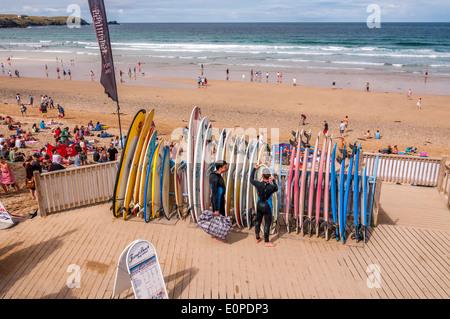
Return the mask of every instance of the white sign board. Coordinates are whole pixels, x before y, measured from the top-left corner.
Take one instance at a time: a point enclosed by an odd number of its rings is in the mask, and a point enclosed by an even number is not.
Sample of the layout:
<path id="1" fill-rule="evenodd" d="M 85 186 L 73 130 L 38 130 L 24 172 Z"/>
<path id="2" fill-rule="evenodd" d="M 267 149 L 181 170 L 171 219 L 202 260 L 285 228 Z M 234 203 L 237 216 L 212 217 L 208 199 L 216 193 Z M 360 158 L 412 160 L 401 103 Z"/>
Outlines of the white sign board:
<path id="1" fill-rule="evenodd" d="M 119 259 L 114 288 L 113 297 L 132 286 L 136 299 L 168 299 L 168 295 L 156 251 L 153 245 L 145 239 L 139 239 L 128 245 L 122 253 Z"/>
<path id="2" fill-rule="evenodd" d="M 0 203 L 0 229 L 6 229 L 12 227 L 18 223 L 14 221 L 15 220 L 12 220 L 11 216 L 6 210 L 1 202 Z"/>

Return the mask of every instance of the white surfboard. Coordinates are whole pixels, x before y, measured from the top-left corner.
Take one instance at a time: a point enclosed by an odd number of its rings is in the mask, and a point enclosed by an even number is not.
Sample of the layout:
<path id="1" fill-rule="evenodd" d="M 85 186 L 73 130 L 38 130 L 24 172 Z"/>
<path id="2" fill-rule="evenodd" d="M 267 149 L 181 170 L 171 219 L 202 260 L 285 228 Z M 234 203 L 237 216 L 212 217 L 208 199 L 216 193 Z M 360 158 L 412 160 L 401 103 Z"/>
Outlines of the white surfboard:
<path id="1" fill-rule="evenodd" d="M 189 206 L 191 210 L 191 217 L 192 215 L 195 222 L 196 220 L 194 214 L 194 189 L 193 191 L 194 183 L 193 179 L 194 167 L 194 158 L 195 152 L 196 142 L 201 115 L 200 108 L 196 106 L 192 111 L 190 119 L 188 131 L 187 152 L 186 156 L 187 174 L 186 174 L 188 193 L 188 200 Z"/>
<path id="2" fill-rule="evenodd" d="M 210 193 L 211 188 L 209 182 L 209 176 L 211 171 L 212 157 L 211 150 L 212 152 L 212 126 L 210 123 L 206 131 L 202 152 L 201 166 L 200 181 L 200 202 L 201 212 L 209 209 L 211 204 Z"/>
<path id="3" fill-rule="evenodd" d="M 209 119 L 205 116 L 201 121 L 198 130 L 195 146 L 193 172 L 193 208 L 194 212 L 193 217 L 193 221 L 197 222 L 199 215 L 200 217 L 201 209 L 200 188 L 201 174 L 202 152 L 206 131 L 209 125 Z"/>

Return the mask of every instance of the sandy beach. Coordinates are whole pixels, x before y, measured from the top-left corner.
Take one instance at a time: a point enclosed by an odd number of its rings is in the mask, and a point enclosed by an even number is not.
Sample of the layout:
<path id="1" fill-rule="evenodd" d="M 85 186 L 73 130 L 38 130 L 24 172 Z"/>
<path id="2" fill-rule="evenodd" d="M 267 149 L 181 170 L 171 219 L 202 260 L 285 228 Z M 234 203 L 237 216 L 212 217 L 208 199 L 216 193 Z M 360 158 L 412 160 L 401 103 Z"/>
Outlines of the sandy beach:
<path id="1" fill-rule="evenodd" d="M 201 106 L 202 115 L 208 117 L 216 128 L 232 128 L 245 134 L 266 131 L 269 139 L 277 137 L 271 133 L 279 131 L 279 143 L 285 143 L 292 139 L 291 130 L 311 130 L 314 137 L 324 126 L 324 120 L 329 124 L 329 132 L 339 137 L 339 125 L 346 115 L 349 119 L 349 127 L 344 137 L 346 143 L 359 141 L 364 151 L 375 152 L 389 145 L 398 145 L 398 151 L 405 151 L 406 147 L 415 146 L 421 152 L 427 152 L 429 157 L 450 157 L 450 121 L 450 96 L 440 95 L 413 95 L 412 100 L 407 100 L 406 93 L 390 93 L 361 90 L 322 88 L 299 85 L 210 80 L 206 87 L 200 88 L 191 80 L 178 78 L 149 78 L 156 81 L 169 83 L 168 87 L 159 87 L 118 84 L 121 113 L 122 133 L 125 134 L 135 113 L 142 108 L 148 110 L 155 109 L 154 121 L 159 134 L 167 140 L 173 140 L 182 127 L 187 126 L 193 106 Z M 0 115 L 8 115 L 22 123 L 22 129 L 29 130 L 34 123 L 38 124 L 43 119 L 36 104 L 34 108 L 28 105 L 27 117 L 22 117 L 15 98 L 19 92 L 26 105 L 31 94 L 38 103 L 41 94 L 50 96 L 65 108 L 66 118 L 58 119 L 57 109 L 50 109 L 46 123 L 52 119 L 72 129 L 76 125 L 86 125 L 90 120 L 107 125 L 109 134 L 118 135 L 119 131 L 116 103 L 107 98 L 99 82 L 0 76 Z M 28 190 L 24 188 L 25 182 L 25 171 L 21 163 L 9 163 L 22 190 L 20 194 L 11 193 L 7 196 L 1 191 L 1 200 L 7 210 L 19 215 L 31 214 L 37 207 L 37 203 L 31 200 Z M 54 145 L 54 137 L 46 131 L 34 134 L 37 142 L 27 146 L 24 153 L 28 156 L 33 150 L 42 148 L 46 142 Z M 379 140 L 363 138 L 368 129 L 373 135 L 378 129 L 383 137 Z M 110 138 L 93 137 L 98 141 L 95 146 L 100 147 L 109 145 Z M 5 137 L 12 134 L 5 125 L 0 125 L 0 131 Z M 416 101 L 422 97 L 422 110 L 417 110 Z M 306 126 L 301 125 L 301 113 L 306 115 Z M 174 87 L 179 84 L 187 87 Z"/>

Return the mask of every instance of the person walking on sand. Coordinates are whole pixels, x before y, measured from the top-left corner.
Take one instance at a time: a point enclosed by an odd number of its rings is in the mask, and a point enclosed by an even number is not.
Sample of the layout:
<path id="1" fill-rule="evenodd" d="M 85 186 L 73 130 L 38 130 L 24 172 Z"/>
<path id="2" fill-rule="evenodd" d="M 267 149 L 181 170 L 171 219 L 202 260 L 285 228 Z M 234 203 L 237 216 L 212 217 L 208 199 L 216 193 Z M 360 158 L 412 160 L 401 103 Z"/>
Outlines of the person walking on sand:
<path id="1" fill-rule="evenodd" d="M 324 125 L 323 134 L 326 135 L 328 131 L 328 124 L 325 120 L 324 123 Z"/>
<path id="2" fill-rule="evenodd" d="M 344 132 L 346 127 L 344 121 L 341 121 L 340 126 L 340 135 L 343 136 Z"/>
<path id="3" fill-rule="evenodd" d="M 368 93 L 370 89 L 369 86 L 370 86 L 368 81 L 366 84 L 366 90 Z"/>
<path id="4" fill-rule="evenodd" d="M 94 81 L 94 72 L 92 70 L 90 71 L 91 81 Z"/>
<path id="5" fill-rule="evenodd" d="M 417 108 L 418 110 L 422 110 L 422 100 L 420 97 L 419 99 L 416 105 L 417 105 Z"/>
<path id="6" fill-rule="evenodd" d="M 407 95 L 407 100 L 412 100 L 412 91 L 413 90 L 409 89 Z"/>
<path id="7" fill-rule="evenodd" d="M 255 172 L 260 167 L 257 163 L 253 168 L 250 177 L 250 183 L 256 188 L 258 196 L 257 213 L 255 227 L 256 243 L 260 243 L 260 232 L 261 224 L 264 217 L 264 247 L 273 247 L 277 245 L 269 240 L 269 236 L 270 228 L 272 221 L 272 211 L 273 207 L 272 198 L 272 194 L 278 191 L 278 187 L 275 182 L 275 178 L 271 174 L 268 168 L 264 168 L 262 173 L 263 181 L 261 182 L 254 179 Z"/>
<path id="8" fill-rule="evenodd" d="M 212 209 L 215 215 L 218 216 L 220 215 L 225 216 L 225 192 L 226 186 L 222 175 L 228 170 L 228 164 L 224 161 L 216 161 L 215 166 L 216 170 L 210 174 L 209 179 L 209 183 L 211 187 L 211 197 Z M 215 237 L 213 241 L 224 243 L 226 243 L 226 238 L 225 240 Z"/>
<path id="9" fill-rule="evenodd" d="M 343 121 L 345 124 L 345 130 L 344 132 L 346 133 L 348 129 L 349 121 L 348 116 L 346 116 Z"/>
<path id="10" fill-rule="evenodd" d="M 17 183 L 16 183 L 14 175 L 11 169 L 8 165 L 4 156 L 0 154 L 0 163 L 1 177 L 0 182 L 5 193 L 8 194 L 8 190 L 7 186 L 13 186 L 16 190 L 16 194 L 20 193 L 20 189 Z"/>
<path id="11" fill-rule="evenodd" d="M 301 115 L 302 121 L 302 125 L 306 125 L 306 115 L 302 114 Z"/>

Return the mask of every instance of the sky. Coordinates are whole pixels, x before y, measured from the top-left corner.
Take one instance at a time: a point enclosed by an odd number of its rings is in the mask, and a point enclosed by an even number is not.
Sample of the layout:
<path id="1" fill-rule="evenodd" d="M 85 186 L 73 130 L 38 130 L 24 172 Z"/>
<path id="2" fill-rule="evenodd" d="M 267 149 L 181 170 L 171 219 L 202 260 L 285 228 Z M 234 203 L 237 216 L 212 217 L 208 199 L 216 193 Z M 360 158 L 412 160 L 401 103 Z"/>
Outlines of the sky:
<path id="1" fill-rule="evenodd" d="M 450 22 L 450 0 L 444 0 L 316 0 L 104 0 L 107 11 L 108 20 L 115 20 L 122 23 L 131 22 L 272 22 L 365 22 L 374 11 L 366 11 L 369 5 L 374 4 L 379 7 L 381 23 L 386 22 Z M 15 0 L 2 3 L 0 13 L 9 14 L 7 13 L 46 16 L 65 16 L 75 14 L 72 10 L 66 11 L 71 4 L 79 5 L 80 10 L 80 16 L 88 22 L 92 21 L 90 14 L 87 0 L 47 0 L 43 1 L 29 0 Z"/>

